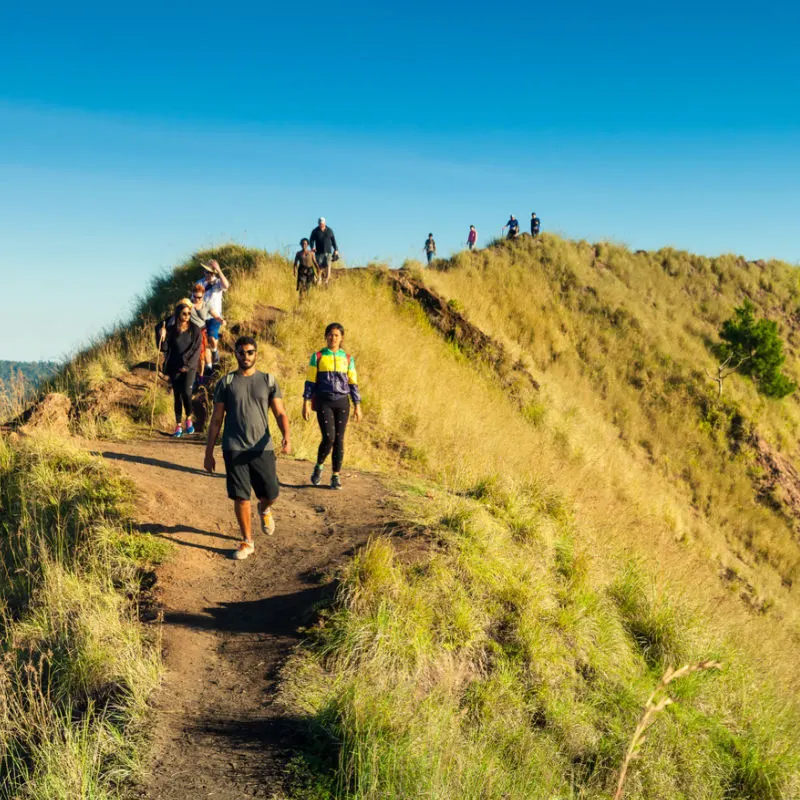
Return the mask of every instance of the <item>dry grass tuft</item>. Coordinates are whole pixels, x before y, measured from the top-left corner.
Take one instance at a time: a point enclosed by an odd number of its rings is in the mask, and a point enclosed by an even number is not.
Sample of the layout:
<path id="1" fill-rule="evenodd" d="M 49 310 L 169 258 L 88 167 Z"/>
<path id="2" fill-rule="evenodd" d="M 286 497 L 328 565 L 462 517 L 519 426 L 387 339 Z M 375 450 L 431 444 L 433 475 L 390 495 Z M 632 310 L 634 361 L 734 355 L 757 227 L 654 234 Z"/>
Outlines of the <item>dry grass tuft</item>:
<path id="1" fill-rule="evenodd" d="M 688 664 L 676 670 L 668 668 L 647 701 L 644 711 L 629 744 L 621 769 L 614 800 L 620 800 L 623 795 L 624 784 L 630 764 L 635 759 L 640 757 L 640 750 L 646 739 L 646 732 L 655 720 L 656 715 L 675 702 L 666 692 L 667 686 L 674 681 L 693 673 L 711 669 L 720 670 L 724 667 L 720 662 L 709 659 L 692 664 Z"/>

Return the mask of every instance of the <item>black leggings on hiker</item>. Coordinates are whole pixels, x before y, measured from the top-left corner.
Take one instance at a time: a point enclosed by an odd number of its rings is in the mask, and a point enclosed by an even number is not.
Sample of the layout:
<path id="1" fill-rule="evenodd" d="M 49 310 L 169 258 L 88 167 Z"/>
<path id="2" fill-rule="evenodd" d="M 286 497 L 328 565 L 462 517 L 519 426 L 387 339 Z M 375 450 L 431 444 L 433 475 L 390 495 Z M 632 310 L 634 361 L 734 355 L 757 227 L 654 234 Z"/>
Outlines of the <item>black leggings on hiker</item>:
<path id="1" fill-rule="evenodd" d="M 350 412 L 350 399 L 348 394 L 338 398 L 328 400 L 320 399 L 317 411 L 317 417 L 322 435 L 322 440 L 318 449 L 317 464 L 321 465 L 333 449 L 332 466 L 332 472 L 337 473 L 341 470 L 344 452 L 344 436 Z"/>
<path id="2" fill-rule="evenodd" d="M 176 421 L 179 425 L 182 420 L 182 410 L 185 409 L 185 416 L 188 417 L 192 415 L 192 390 L 194 385 L 196 374 L 196 370 L 190 369 L 185 372 L 180 372 L 171 376 L 171 380 L 174 397 L 174 405 Z"/>

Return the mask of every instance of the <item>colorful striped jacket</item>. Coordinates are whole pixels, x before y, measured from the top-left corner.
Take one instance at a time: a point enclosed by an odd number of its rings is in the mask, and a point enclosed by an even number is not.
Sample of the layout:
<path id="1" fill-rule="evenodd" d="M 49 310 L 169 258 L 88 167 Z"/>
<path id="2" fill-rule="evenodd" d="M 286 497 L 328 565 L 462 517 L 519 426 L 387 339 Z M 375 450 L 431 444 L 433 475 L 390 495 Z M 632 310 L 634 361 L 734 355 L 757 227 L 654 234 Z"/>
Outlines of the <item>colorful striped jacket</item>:
<path id="1" fill-rule="evenodd" d="M 309 400 L 315 395 L 330 398 L 345 396 L 349 394 L 354 405 L 360 404 L 361 400 L 360 394 L 357 384 L 357 375 L 354 357 L 347 354 L 342 348 L 334 352 L 327 347 L 312 354 L 307 372 L 303 395 L 304 399 Z"/>

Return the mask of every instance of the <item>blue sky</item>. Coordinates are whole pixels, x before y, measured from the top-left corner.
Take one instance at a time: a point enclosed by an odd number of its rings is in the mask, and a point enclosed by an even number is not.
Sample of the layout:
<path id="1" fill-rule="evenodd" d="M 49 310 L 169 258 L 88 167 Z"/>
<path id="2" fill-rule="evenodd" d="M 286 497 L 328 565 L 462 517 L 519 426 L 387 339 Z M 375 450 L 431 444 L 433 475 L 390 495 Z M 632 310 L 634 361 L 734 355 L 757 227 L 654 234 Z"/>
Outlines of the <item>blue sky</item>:
<path id="1" fill-rule="evenodd" d="M 546 230 L 594 241 L 607 238 L 641 249 L 669 245 L 711 255 L 728 252 L 800 262 L 800 51 L 796 46 L 800 14 L 796 4 L 678 3 L 651 9 L 640 3 L 565 3 L 540 6 L 445 3 L 214 4 L 58 5 L 42 2 L 0 11 L 0 225 L 4 284 L 11 289 L 0 359 L 62 358 L 130 313 L 132 301 L 154 275 L 203 247 L 232 240 L 270 249 L 292 247 L 323 213 L 335 231 L 347 264 L 420 257 L 425 235 L 433 230 L 442 255 L 462 247 L 470 222 L 484 241 L 497 233 L 511 212 L 524 221 L 536 210 Z"/>

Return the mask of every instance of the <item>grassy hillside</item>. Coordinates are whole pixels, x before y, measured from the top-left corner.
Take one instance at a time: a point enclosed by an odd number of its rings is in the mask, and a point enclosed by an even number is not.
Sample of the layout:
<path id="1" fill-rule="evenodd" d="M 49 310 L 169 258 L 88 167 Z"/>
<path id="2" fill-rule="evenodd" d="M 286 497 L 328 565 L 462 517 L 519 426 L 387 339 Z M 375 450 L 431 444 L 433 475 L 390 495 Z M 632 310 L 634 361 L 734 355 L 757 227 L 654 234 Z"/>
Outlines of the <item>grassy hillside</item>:
<path id="1" fill-rule="evenodd" d="M 767 484 L 755 441 L 792 462 L 800 415 L 797 397 L 768 402 L 744 379 L 729 377 L 721 400 L 706 372 L 715 366 L 711 348 L 720 324 L 746 296 L 779 324 L 788 345 L 787 373 L 800 376 L 794 315 L 800 298 L 793 268 L 779 263 L 747 264 L 731 256 L 710 260 L 672 251 L 634 254 L 620 247 L 574 243 L 547 237 L 462 255 L 418 276 L 503 347 L 504 358 L 488 361 L 467 341 L 443 337 L 419 303 L 398 293 L 381 268 L 348 273 L 298 307 L 289 265 L 281 258 L 232 246 L 198 256 L 155 283 L 135 322 L 83 353 L 56 382 L 76 399 L 132 365 L 153 358 L 151 324 L 187 287 L 201 257 L 216 256 L 233 281 L 225 312 L 230 323 L 252 326 L 260 339 L 260 367 L 276 372 L 286 397 L 297 457 L 312 459 L 318 439 L 316 425 L 301 422 L 299 401 L 308 355 L 321 346 L 324 324 L 336 319 L 347 328 L 345 347 L 357 357 L 366 420 L 348 431 L 347 464 L 384 471 L 398 485 L 397 533 L 425 543 L 410 556 L 402 542 L 377 538 L 344 573 L 337 602 L 285 671 L 284 699 L 308 723 L 310 747 L 294 762 L 298 797 L 612 798 L 625 751 L 648 697 L 667 667 L 716 659 L 725 667 L 695 672 L 668 687 L 678 701 L 660 714 L 628 777 L 627 798 L 788 798 L 800 794 L 800 687 L 796 673 L 800 627 L 796 585 L 799 550 L 795 518 L 785 496 Z M 267 305 L 289 313 L 264 315 Z M 535 381 L 517 379 L 527 369 Z"/>

